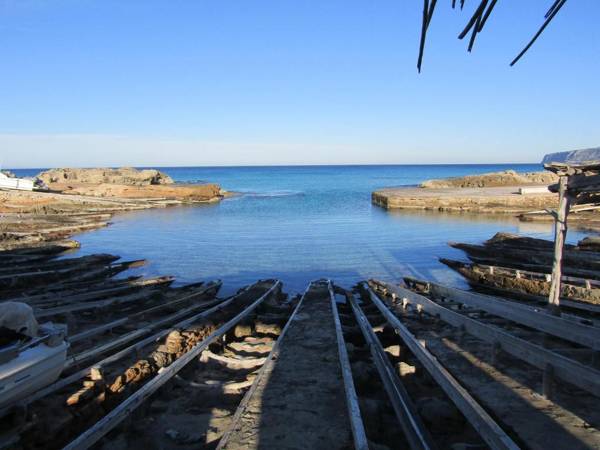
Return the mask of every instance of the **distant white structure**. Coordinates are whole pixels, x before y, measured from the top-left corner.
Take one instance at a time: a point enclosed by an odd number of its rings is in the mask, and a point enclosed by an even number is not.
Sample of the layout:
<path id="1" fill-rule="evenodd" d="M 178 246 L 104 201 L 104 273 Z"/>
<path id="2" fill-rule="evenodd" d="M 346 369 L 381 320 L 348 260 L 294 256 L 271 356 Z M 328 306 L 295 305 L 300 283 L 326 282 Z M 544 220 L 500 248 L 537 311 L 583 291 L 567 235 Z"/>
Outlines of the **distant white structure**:
<path id="1" fill-rule="evenodd" d="M 33 180 L 24 179 L 20 178 L 12 178 L 5 175 L 4 173 L 0 172 L 0 189 L 10 189 L 19 190 L 32 191 L 34 187 L 34 183 Z"/>

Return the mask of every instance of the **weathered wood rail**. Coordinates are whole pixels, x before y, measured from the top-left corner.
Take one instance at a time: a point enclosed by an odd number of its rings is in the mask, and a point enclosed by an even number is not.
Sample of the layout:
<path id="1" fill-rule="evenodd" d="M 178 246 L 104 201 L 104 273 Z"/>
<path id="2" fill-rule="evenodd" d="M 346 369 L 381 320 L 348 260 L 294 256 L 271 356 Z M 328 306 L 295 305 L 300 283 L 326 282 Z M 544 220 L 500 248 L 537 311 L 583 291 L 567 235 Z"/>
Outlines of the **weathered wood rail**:
<path id="1" fill-rule="evenodd" d="M 438 299 L 449 300 L 460 303 L 462 309 L 468 312 L 468 308 L 476 308 L 483 311 L 555 336 L 568 341 L 576 343 L 594 350 L 600 350 L 600 328 L 588 325 L 550 314 L 545 309 L 533 307 L 512 301 L 502 299 L 497 297 L 487 296 L 442 285 L 437 283 L 405 277 L 405 282 L 411 287 L 424 286 L 423 292 Z"/>
<path id="2" fill-rule="evenodd" d="M 363 287 L 367 293 L 369 298 L 385 318 L 389 325 L 393 327 L 406 345 L 459 409 L 478 432 L 487 445 L 494 449 L 518 449 L 519 447 L 495 421 L 490 415 L 469 393 L 450 372 L 443 367 L 437 360 L 415 337 L 408 329 L 373 291 L 369 285 L 363 284 Z M 377 283 L 381 286 L 385 286 L 390 292 L 395 292 L 395 287 Z"/>
<path id="3" fill-rule="evenodd" d="M 147 400 L 150 396 L 174 377 L 182 369 L 204 351 L 208 348 L 209 344 L 221 337 L 257 309 L 266 299 L 280 288 L 281 283 L 277 280 L 269 290 L 220 327 L 174 362 L 159 373 L 133 394 L 128 397 L 114 409 L 90 428 L 63 448 L 68 449 L 86 449 L 95 443 L 120 423 Z"/>
<path id="4" fill-rule="evenodd" d="M 532 343 L 507 332 L 500 328 L 486 324 L 481 321 L 455 311 L 444 305 L 433 301 L 408 289 L 382 282 L 373 282 L 373 286 L 396 296 L 405 306 L 413 305 L 428 314 L 438 317 L 449 324 L 492 344 L 503 351 L 519 359 L 544 371 L 547 380 L 555 376 L 563 380 L 595 395 L 600 397 L 600 371 L 538 345 Z"/>
<path id="5" fill-rule="evenodd" d="M 302 302 L 279 344 L 262 370 L 261 374 L 245 398 L 230 430 L 219 443 L 219 449 L 288 448 L 300 445 L 309 448 L 345 449 L 352 446 L 363 449 L 367 448 L 364 434 L 361 430 L 361 422 L 348 372 L 344 373 L 340 359 L 339 345 L 330 290 L 332 284 L 327 280 L 320 280 L 310 284 L 302 298 Z"/>
<path id="6" fill-rule="evenodd" d="M 411 449 L 416 450 L 435 449 L 437 447 L 419 415 L 416 407 L 407 390 L 403 384 L 397 372 L 392 365 L 381 343 L 373 330 L 374 326 L 370 322 L 366 315 L 362 310 L 352 293 L 347 292 L 346 297 L 351 307 L 355 319 L 368 346 L 371 355 L 400 425 Z"/>

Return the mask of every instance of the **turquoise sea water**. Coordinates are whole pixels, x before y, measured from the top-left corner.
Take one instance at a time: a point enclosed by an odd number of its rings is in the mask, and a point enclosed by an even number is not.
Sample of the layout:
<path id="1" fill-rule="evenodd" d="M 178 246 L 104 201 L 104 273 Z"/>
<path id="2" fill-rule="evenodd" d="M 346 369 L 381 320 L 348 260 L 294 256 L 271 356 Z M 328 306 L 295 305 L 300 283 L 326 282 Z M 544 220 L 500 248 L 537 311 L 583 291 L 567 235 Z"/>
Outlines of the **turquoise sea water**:
<path id="1" fill-rule="evenodd" d="M 326 277 L 348 287 L 362 279 L 373 277 L 389 280 L 400 280 L 403 275 L 413 275 L 461 285 L 462 279 L 438 261 L 438 257 L 464 258 L 462 252 L 448 247 L 447 241 L 481 242 L 500 230 L 552 238 L 550 224 L 521 223 L 509 217 L 425 212 L 388 212 L 370 204 L 370 195 L 373 190 L 388 186 L 415 185 L 426 179 L 489 172 L 512 168 L 519 171 L 542 170 L 540 165 L 425 165 L 419 166 L 364 166 L 161 168 L 178 182 L 217 182 L 226 190 L 239 192 L 243 195 L 205 206 L 181 207 L 130 213 L 115 216 L 111 227 L 75 236 L 82 244 L 81 254 L 100 252 L 116 253 L 126 259 L 147 258 L 150 264 L 138 270 L 145 275 L 170 274 L 185 282 L 219 278 L 224 281 L 223 291 L 227 293 L 259 278 L 281 277 L 288 292 L 300 291 L 312 279 Z M 40 170 L 16 170 L 18 175 L 32 175 Z M 569 231 L 569 241 L 580 238 L 581 234 Z"/>

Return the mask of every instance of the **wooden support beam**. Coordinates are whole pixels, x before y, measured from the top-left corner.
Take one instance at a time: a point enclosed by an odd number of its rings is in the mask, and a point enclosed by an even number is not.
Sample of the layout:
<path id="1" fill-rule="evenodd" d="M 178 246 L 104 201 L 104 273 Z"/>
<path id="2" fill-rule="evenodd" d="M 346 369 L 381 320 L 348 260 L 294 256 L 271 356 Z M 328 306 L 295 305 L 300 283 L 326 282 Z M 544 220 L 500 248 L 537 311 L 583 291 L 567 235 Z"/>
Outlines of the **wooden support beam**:
<path id="1" fill-rule="evenodd" d="M 39 308 L 34 310 L 36 319 L 39 319 L 59 315 L 87 310 L 105 308 L 114 305 L 134 302 L 148 300 L 162 291 L 155 288 L 148 288 L 132 294 L 105 300 L 94 301 L 71 304 L 69 304 L 52 308 Z"/>
<path id="2" fill-rule="evenodd" d="M 105 332 L 117 327 L 124 325 L 129 319 L 126 317 L 89 329 L 74 335 L 66 337 L 70 344 L 72 344 Z"/>
<path id="3" fill-rule="evenodd" d="M 198 303 L 155 321 L 142 328 L 137 329 L 108 342 L 104 343 L 68 358 L 65 364 L 65 369 L 82 363 L 82 362 L 113 349 L 135 340 L 159 328 L 166 326 L 175 321 L 190 314 L 194 311 L 212 306 L 221 302 L 223 300 L 216 299 L 206 302 Z M 188 300 L 197 296 L 205 294 L 212 290 L 221 286 L 220 280 L 217 284 L 210 283 L 198 292 L 185 296 L 182 300 Z M 138 314 L 134 314 L 122 320 L 130 320 Z M 178 303 L 182 299 L 172 301 Z"/>
<path id="4" fill-rule="evenodd" d="M 489 313 L 552 335 L 593 349 L 600 350 L 600 328 L 582 324 L 551 315 L 540 309 L 512 301 L 504 300 L 497 297 L 483 295 L 446 286 L 429 281 L 429 293 L 434 297 L 441 297 L 448 298 L 469 306 L 474 306 Z M 448 302 L 442 302 L 443 306 L 447 306 Z M 418 280 L 421 284 L 425 281 Z"/>
<path id="5" fill-rule="evenodd" d="M 63 371 L 72 367 L 90 359 L 96 356 L 135 340 L 149 333 L 151 328 L 146 327 L 144 328 L 136 329 L 117 338 L 69 357 L 65 362 Z"/>
<path id="6" fill-rule="evenodd" d="M 64 447 L 65 450 L 86 449 L 90 447 L 125 419 L 147 399 L 208 347 L 210 343 L 222 336 L 250 314 L 265 300 L 274 293 L 281 283 L 277 281 L 268 291 L 248 306 L 241 312 L 220 327 L 203 341 L 197 344 L 190 350 L 170 365 L 166 367 L 137 391 L 122 402 L 118 406 L 70 443 Z"/>
<path id="7" fill-rule="evenodd" d="M 568 176 L 561 176 L 559 179 L 559 204 L 558 209 L 554 218 L 555 222 L 555 231 L 554 252 L 550 292 L 548 305 L 551 312 L 556 315 L 560 315 L 560 300 L 561 286 L 562 266 L 563 250 L 567 232 L 567 218 L 569 211 L 571 201 L 571 197 L 568 191 Z"/>
<path id="8" fill-rule="evenodd" d="M 520 448 L 468 392 L 436 358 L 426 349 L 406 327 L 388 308 L 365 283 L 364 287 L 371 300 L 385 317 L 388 322 L 398 333 L 406 345 L 462 413 L 478 432 L 485 442 L 494 450 L 507 449 L 516 450 Z M 400 296 L 412 299 L 413 295 L 418 295 L 408 291 L 404 295 L 392 287 L 391 291 Z"/>
<path id="9" fill-rule="evenodd" d="M 117 352 L 90 366 L 80 370 L 64 378 L 58 380 L 52 384 L 32 394 L 20 403 L 25 406 L 63 388 L 68 385 L 91 374 L 96 370 L 102 370 L 102 368 L 120 360 L 134 352 L 137 352 L 150 343 L 155 342 L 169 334 L 171 331 L 187 327 L 201 319 L 209 316 L 215 312 L 222 310 L 244 294 L 255 285 L 251 285 L 233 296 L 212 307 L 193 316 L 183 320 L 168 328 L 160 331 Z M 4 411 L 0 410 L 0 418 Z"/>
<path id="10" fill-rule="evenodd" d="M 368 450 L 369 446 L 361 415 L 358 399 L 353 380 L 351 368 L 338 311 L 331 280 L 328 284 L 330 303 L 334 320 L 338 353 L 346 398 L 346 403 L 351 426 L 354 443 L 356 450 Z"/>
<path id="11" fill-rule="evenodd" d="M 411 449 L 415 450 L 436 449 L 435 444 L 429 432 L 424 425 L 412 400 L 382 346 L 366 316 L 354 298 L 353 293 L 347 293 L 346 296 L 350 304 L 356 320 L 367 343 L 373 360 L 376 366 L 397 418 Z"/>
<path id="12" fill-rule="evenodd" d="M 461 327 L 468 333 L 478 338 L 491 343 L 498 342 L 502 350 L 529 364 L 542 370 L 549 364 L 553 366 L 555 375 L 563 380 L 595 395 L 600 397 L 600 371 L 563 356 L 508 333 L 496 327 L 488 325 L 450 310 L 423 296 L 406 289 L 378 281 L 377 284 L 384 286 L 390 291 L 394 291 L 400 296 L 408 298 L 411 304 L 421 304 L 426 313 L 438 317 L 445 322 L 455 327 Z"/>
<path id="13" fill-rule="evenodd" d="M 140 279 L 122 280 L 114 284 L 114 287 L 105 287 L 98 289 L 88 289 L 58 292 L 54 293 L 50 292 L 34 295 L 21 296 L 12 298 L 5 299 L 5 301 L 19 301 L 38 306 L 54 304 L 63 304 L 80 302 L 107 297 L 112 297 L 122 295 L 130 291 L 149 286 L 167 285 L 172 283 L 175 278 L 168 276 L 159 276 L 150 278 Z"/>

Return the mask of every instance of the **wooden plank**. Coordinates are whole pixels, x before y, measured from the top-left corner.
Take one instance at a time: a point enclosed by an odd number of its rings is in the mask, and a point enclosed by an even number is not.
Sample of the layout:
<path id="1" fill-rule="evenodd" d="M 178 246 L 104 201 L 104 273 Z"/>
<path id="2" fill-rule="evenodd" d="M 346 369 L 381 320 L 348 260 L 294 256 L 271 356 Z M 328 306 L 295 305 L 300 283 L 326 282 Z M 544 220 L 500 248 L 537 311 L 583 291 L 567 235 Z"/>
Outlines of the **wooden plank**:
<path id="1" fill-rule="evenodd" d="M 369 348 L 371 355 L 402 429 L 411 449 L 415 450 L 436 449 L 435 443 L 424 425 L 412 400 L 397 373 L 391 364 L 382 346 L 366 316 L 355 300 L 353 294 L 348 292 L 346 295 L 361 331 Z"/>
<path id="2" fill-rule="evenodd" d="M 100 345 L 68 357 L 65 362 L 63 370 L 67 370 L 72 367 L 90 359 L 98 355 L 123 345 L 131 341 L 139 338 L 147 334 L 152 330 L 148 327 L 137 329 L 116 338 Z"/>
<path id="3" fill-rule="evenodd" d="M 569 178 L 565 176 L 561 176 L 559 180 L 559 204 L 558 209 L 554 215 L 555 225 L 555 236 L 553 262 L 550 291 L 548 301 L 548 305 L 552 313 L 560 316 L 560 304 L 562 264 L 564 245 L 567 233 L 567 221 L 571 200 L 569 193 L 567 191 Z"/>
<path id="4" fill-rule="evenodd" d="M 63 450 L 87 449 L 99 440 L 127 417 L 158 389 L 166 383 L 190 362 L 193 360 L 215 340 L 223 335 L 251 313 L 281 285 L 278 280 L 268 291 L 237 315 L 215 331 L 209 336 L 175 361 L 170 366 L 166 367 L 137 391 L 126 399 L 108 414 L 66 446 Z"/>
<path id="5" fill-rule="evenodd" d="M 555 353 L 542 347 L 526 341 L 508 333 L 496 327 L 490 326 L 446 308 L 421 295 L 415 293 L 407 289 L 395 286 L 382 282 L 374 282 L 385 287 L 390 293 L 394 293 L 400 298 L 406 298 L 409 302 L 419 306 L 424 312 L 439 318 L 450 325 L 463 328 L 466 332 L 493 344 L 497 343 L 502 350 L 544 371 L 548 365 L 552 365 L 556 376 L 595 395 L 600 397 L 600 371 L 584 365 Z"/>
<path id="6" fill-rule="evenodd" d="M 358 399 L 354 384 L 350 363 L 344 338 L 334 293 L 331 282 L 332 281 L 328 281 L 328 288 L 330 300 L 334 321 L 339 358 L 342 374 L 349 418 L 354 442 L 354 446 L 356 450 L 368 450 L 369 446 L 361 415 Z"/>
<path id="7" fill-rule="evenodd" d="M 364 288 L 375 305 L 384 316 L 389 324 L 396 330 L 406 345 L 445 392 L 484 440 L 494 450 L 506 449 L 517 450 L 518 446 L 455 378 L 437 360 L 415 337 L 365 283 Z"/>
<path id="8" fill-rule="evenodd" d="M 201 312 L 170 327 L 162 330 L 122 350 L 99 361 L 64 378 L 60 379 L 52 384 L 32 394 L 19 404 L 27 405 L 63 388 L 64 387 L 76 381 L 89 375 L 92 369 L 97 367 L 101 368 L 118 361 L 132 353 L 138 351 L 150 343 L 155 342 L 167 335 L 174 330 L 184 328 L 201 319 L 206 317 L 215 312 L 225 308 L 254 286 L 253 285 L 244 289 L 244 290 L 209 309 Z M 2 411 L 0 411 L 0 418 L 2 415 Z"/>
<path id="9" fill-rule="evenodd" d="M 81 272 L 87 270 L 89 270 L 98 266 L 106 267 L 106 263 L 101 263 L 97 264 L 89 262 L 85 262 L 74 266 L 60 269 L 52 269 L 41 271 L 36 271 L 16 273 L 11 273 L 4 275 L 0 275 L 0 284 L 10 287 L 17 285 L 19 283 L 28 282 L 32 282 L 32 279 L 43 278 L 41 279 L 58 278 L 62 276 L 68 277 L 75 273 Z"/>
<path id="10" fill-rule="evenodd" d="M 15 297 L 3 300 L 4 301 L 16 301 L 25 302 L 32 305 L 41 305 L 47 303 L 57 303 L 61 304 L 72 303 L 96 299 L 108 296 L 115 296 L 144 287 L 171 284 L 175 278 L 167 276 L 159 276 L 150 278 L 130 280 L 124 280 L 115 284 L 115 287 L 97 289 L 75 290 L 70 293 L 61 292 L 53 293 L 45 293 L 41 294 Z"/>
<path id="11" fill-rule="evenodd" d="M 217 299 L 211 302 L 205 302 L 193 305 L 189 307 L 176 312 L 146 326 L 135 330 L 110 341 L 72 356 L 67 359 L 64 369 L 65 370 L 84 361 L 115 348 L 137 339 L 147 334 L 156 329 L 164 326 L 199 309 L 208 307 L 222 301 Z M 221 286 L 221 282 L 210 284 L 200 291 L 183 297 L 186 300 L 205 294 L 216 287 L 217 289 Z M 127 317 L 126 320 L 130 320 L 139 314 L 139 313 Z M 144 313 L 155 308 L 151 308 L 141 313 Z M 181 300 L 181 299 L 175 301 L 177 302 Z"/>
<path id="12" fill-rule="evenodd" d="M 496 287 L 496 286 L 487 285 L 470 280 L 468 280 L 469 284 L 475 288 L 489 292 L 493 292 L 499 295 L 536 302 L 540 304 L 547 304 L 547 299 L 545 297 L 514 290 Z M 577 301 L 569 300 L 562 298 L 561 301 L 561 306 L 577 310 L 595 314 L 600 314 L 600 305 Z M 578 316 L 580 321 L 586 319 Z"/>
<path id="13" fill-rule="evenodd" d="M 204 288 L 198 291 L 173 300 L 165 302 L 161 304 L 139 312 L 130 315 L 130 318 L 141 316 L 154 313 L 163 309 L 172 307 L 181 303 L 189 301 L 199 296 L 207 294 L 211 290 L 215 289 L 218 291 L 223 283 L 219 280 L 218 282 L 206 284 Z M 199 305 L 195 305 L 187 309 L 192 310 Z"/>
<path id="14" fill-rule="evenodd" d="M 67 337 L 67 340 L 72 344 L 105 332 L 112 329 L 125 324 L 129 320 L 126 316 L 125 318 L 118 319 L 109 323 L 101 325 L 74 335 Z"/>
<path id="15" fill-rule="evenodd" d="M 23 273 L 41 273 L 56 270 L 66 269 L 86 264 L 93 265 L 104 265 L 109 264 L 119 259 L 118 256 L 107 254 L 94 254 L 75 258 L 45 261 L 41 261 L 34 264 L 18 264 L 8 267 L 0 268 L 0 275 L 16 274 L 18 276 Z"/>
<path id="16" fill-rule="evenodd" d="M 159 289 L 152 288 L 135 293 L 110 299 L 89 302 L 85 302 L 43 309 L 41 308 L 34 310 L 35 316 L 38 319 L 69 313 L 77 312 L 87 310 L 105 308 L 112 305 L 128 303 L 149 299 L 162 291 Z"/>
<path id="17" fill-rule="evenodd" d="M 420 283 L 424 283 L 429 287 L 429 291 L 433 296 L 446 298 L 457 301 L 469 306 L 474 306 L 489 313 L 561 338 L 600 351 L 600 329 L 595 327 L 581 324 L 552 315 L 541 309 L 518 303 L 501 299 L 497 297 L 487 296 L 450 287 L 427 281 L 415 280 Z"/>

